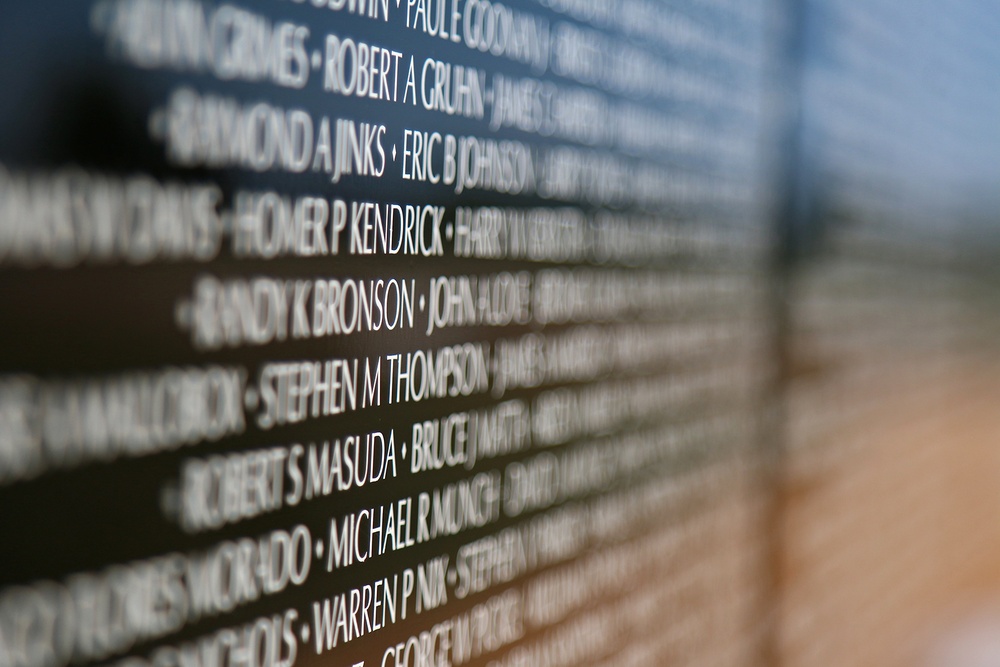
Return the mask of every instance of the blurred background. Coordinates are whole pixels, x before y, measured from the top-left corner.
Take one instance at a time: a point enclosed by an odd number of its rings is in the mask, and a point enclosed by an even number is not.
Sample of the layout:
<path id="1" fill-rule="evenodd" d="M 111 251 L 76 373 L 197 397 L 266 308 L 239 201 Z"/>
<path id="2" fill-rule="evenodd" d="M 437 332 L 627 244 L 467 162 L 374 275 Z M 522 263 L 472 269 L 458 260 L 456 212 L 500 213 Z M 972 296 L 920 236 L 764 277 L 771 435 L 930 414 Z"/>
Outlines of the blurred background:
<path id="1" fill-rule="evenodd" d="M 997 399 L 997 202 L 1000 158 L 997 11 L 990 3 L 852 2 L 812 0 L 799 4 L 800 32 L 797 193 L 790 209 L 786 328 L 780 547 L 780 654 L 787 665 L 1000 665 L 996 611 L 998 563 L 997 502 Z"/>

